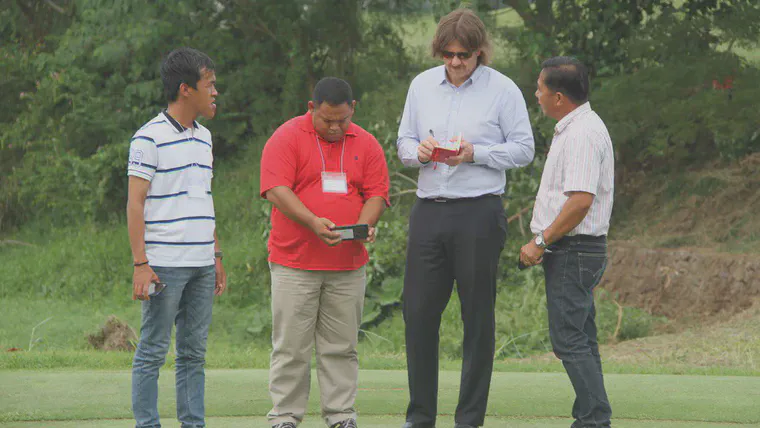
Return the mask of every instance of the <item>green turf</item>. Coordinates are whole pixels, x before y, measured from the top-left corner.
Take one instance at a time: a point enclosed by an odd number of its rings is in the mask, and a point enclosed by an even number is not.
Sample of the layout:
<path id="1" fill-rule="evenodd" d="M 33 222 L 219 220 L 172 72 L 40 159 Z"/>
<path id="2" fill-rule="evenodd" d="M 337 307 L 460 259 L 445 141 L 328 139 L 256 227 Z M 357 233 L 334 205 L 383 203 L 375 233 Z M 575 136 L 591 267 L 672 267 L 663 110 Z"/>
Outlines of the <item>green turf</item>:
<path id="1" fill-rule="evenodd" d="M 615 415 L 621 422 L 618 426 L 719 426 L 697 424 L 697 422 L 760 424 L 760 377 L 675 376 L 671 375 L 607 375 L 606 380 Z M 3 371 L 0 377 L 0 422 L 41 421 L 40 424 L 22 424 L 13 426 L 74 426 L 57 423 L 66 420 L 123 419 L 115 422 L 99 421 L 94 425 L 86 425 L 76 422 L 76 426 L 129 426 L 130 410 L 130 373 L 125 371 L 65 372 Z M 488 414 L 493 418 L 492 426 L 568 426 L 566 418 L 572 403 L 572 389 L 563 373 L 494 373 Z M 239 419 L 225 419 L 223 426 L 252 426 L 264 426 L 262 417 L 269 409 L 270 403 L 267 391 L 267 370 L 208 370 L 206 404 L 208 417 L 243 417 Z M 384 427 L 398 426 L 407 400 L 405 371 L 361 371 L 357 407 L 370 426 Z M 442 373 L 440 383 L 439 413 L 450 416 L 455 409 L 458 392 L 459 373 L 448 371 Z M 160 412 L 168 422 L 174 418 L 173 372 L 162 371 Z M 314 427 L 318 426 L 318 393 L 315 376 L 312 377 L 313 390 L 307 418 Z M 635 423 L 655 419 L 657 424 Z M 368 416 L 393 416 L 389 418 L 374 419 Z"/>
<path id="2" fill-rule="evenodd" d="M 6 428 L 39 428 L 43 427 L 68 428 L 111 428 L 132 426 L 130 420 L 71 421 L 19 422 L 8 423 L 0 425 Z M 614 426 L 618 428 L 650 428 L 654 426 L 658 428 L 742 428 L 757 427 L 757 424 L 740 424 L 664 421 L 650 421 L 616 420 Z M 486 427 L 521 428 L 550 428 L 559 427 L 566 428 L 571 424 L 571 419 L 559 418 L 515 418 L 493 417 L 488 419 Z M 239 428 L 262 427 L 268 427 L 265 417 L 211 417 L 206 419 L 209 427 Z M 376 416 L 360 417 L 359 423 L 362 428 L 400 428 L 404 420 L 399 414 L 391 416 Z M 326 426 L 315 418 L 311 418 L 303 423 L 299 428 L 321 428 Z M 445 427 L 450 427 L 454 426 L 453 417 L 445 416 L 438 419 L 438 426 Z M 162 420 L 162 426 L 166 428 L 179 428 L 179 423 L 173 420 Z"/>

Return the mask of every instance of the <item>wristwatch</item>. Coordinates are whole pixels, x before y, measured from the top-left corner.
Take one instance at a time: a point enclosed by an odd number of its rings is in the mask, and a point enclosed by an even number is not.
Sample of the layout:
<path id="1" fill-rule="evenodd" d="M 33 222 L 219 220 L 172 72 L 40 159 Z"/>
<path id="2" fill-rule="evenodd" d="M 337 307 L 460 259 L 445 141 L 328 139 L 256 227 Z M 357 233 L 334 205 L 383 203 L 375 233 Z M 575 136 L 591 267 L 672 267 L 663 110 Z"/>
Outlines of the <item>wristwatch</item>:
<path id="1" fill-rule="evenodd" d="M 535 237 L 534 241 L 536 245 L 540 248 L 544 249 L 548 246 L 545 240 L 543 235 L 543 231 L 540 231 Z"/>
<path id="2" fill-rule="evenodd" d="M 215 253 L 215 258 L 217 258 L 221 260 L 222 258 L 223 260 L 223 253 L 222 251 L 218 251 L 216 252 Z"/>

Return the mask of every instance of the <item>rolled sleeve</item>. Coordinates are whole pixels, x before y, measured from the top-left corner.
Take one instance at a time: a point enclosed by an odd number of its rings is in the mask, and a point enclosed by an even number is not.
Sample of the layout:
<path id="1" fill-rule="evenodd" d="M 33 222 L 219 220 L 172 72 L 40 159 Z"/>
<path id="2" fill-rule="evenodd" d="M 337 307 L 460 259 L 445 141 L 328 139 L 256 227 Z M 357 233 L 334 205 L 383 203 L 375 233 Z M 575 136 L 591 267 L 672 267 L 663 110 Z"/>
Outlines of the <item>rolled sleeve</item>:
<path id="1" fill-rule="evenodd" d="M 504 143 L 489 145 L 473 145 L 474 152 L 473 159 L 474 163 L 484 165 L 497 170 L 504 170 L 526 166 L 533 160 L 535 151 L 533 135 L 526 105 L 521 93 L 515 85 L 511 90 L 506 91 L 501 101 L 502 107 L 499 116 L 499 124 L 504 139 Z"/>
<path id="2" fill-rule="evenodd" d="M 293 142 L 294 138 L 292 134 L 280 128 L 273 134 L 267 142 L 263 150 L 261 161 L 260 180 L 260 196 L 265 197 L 266 192 L 275 187 L 281 186 L 285 186 L 292 189 L 294 185 L 296 174 L 296 153 L 293 146 Z"/>
<path id="3" fill-rule="evenodd" d="M 596 196 L 601 175 L 602 157 L 602 152 L 601 148 L 591 135 L 583 134 L 571 138 L 566 147 L 564 159 L 564 180 L 563 193 L 582 191 Z"/>
<path id="4" fill-rule="evenodd" d="M 156 171 L 158 163 L 158 152 L 156 144 L 152 138 L 142 135 L 135 135 L 130 142 L 129 158 L 128 162 L 127 175 L 139 177 L 148 181 L 152 181 Z"/>

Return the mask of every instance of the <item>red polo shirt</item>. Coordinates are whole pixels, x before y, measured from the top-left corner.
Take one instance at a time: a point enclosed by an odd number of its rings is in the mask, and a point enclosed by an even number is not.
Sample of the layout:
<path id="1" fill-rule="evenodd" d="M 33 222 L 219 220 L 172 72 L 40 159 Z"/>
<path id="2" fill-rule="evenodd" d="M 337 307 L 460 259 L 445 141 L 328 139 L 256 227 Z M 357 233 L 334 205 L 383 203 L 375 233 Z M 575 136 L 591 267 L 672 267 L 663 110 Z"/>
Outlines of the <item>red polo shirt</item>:
<path id="1" fill-rule="evenodd" d="M 365 202 L 371 197 L 382 197 L 388 205 L 389 177 L 384 152 L 375 137 L 352 122 L 343 141 L 331 143 L 319 138 L 313 126 L 311 113 L 291 119 L 279 127 L 267 142 L 262 154 L 260 192 L 262 198 L 267 191 L 277 186 L 288 186 L 307 208 L 317 216 L 327 218 L 338 226 L 355 224 Z M 269 261 L 288 267 L 306 270 L 355 270 L 368 263 L 368 255 L 363 243 L 355 241 L 346 241 L 332 247 L 324 243 L 309 229 L 288 218 L 273 206 L 271 219 L 272 227 L 268 243 Z M 344 143 L 343 168 L 347 176 L 348 194 L 323 193 L 321 180 L 323 167 L 319 149 L 324 157 L 327 172 L 341 172 L 341 154 Z"/>

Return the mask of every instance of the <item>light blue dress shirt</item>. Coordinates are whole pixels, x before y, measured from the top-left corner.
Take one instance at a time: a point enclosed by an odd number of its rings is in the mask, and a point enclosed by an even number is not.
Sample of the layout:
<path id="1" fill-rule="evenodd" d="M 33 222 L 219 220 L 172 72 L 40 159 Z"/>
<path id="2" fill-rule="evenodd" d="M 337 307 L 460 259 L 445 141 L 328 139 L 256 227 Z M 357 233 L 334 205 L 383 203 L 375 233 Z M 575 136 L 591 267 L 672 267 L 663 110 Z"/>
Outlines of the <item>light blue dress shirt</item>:
<path id="1" fill-rule="evenodd" d="M 534 156 L 534 140 L 525 102 L 521 92 L 512 80 L 490 67 L 478 66 L 469 79 L 457 88 L 446 79 L 445 67 L 441 65 L 421 73 L 411 83 L 399 129 L 397 142 L 398 156 L 405 166 L 422 168 L 419 174 L 417 196 L 421 198 L 460 198 L 475 197 L 487 194 L 504 194 L 506 181 L 505 170 L 524 166 L 530 163 Z M 420 164 L 417 155 L 418 144 L 429 136 L 431 131 L 438 142 L 447 141 L 461 134 L 463 139 L 473 144 L 474 163 L 465 163 L 452 167 L 442 163 Z"/>

